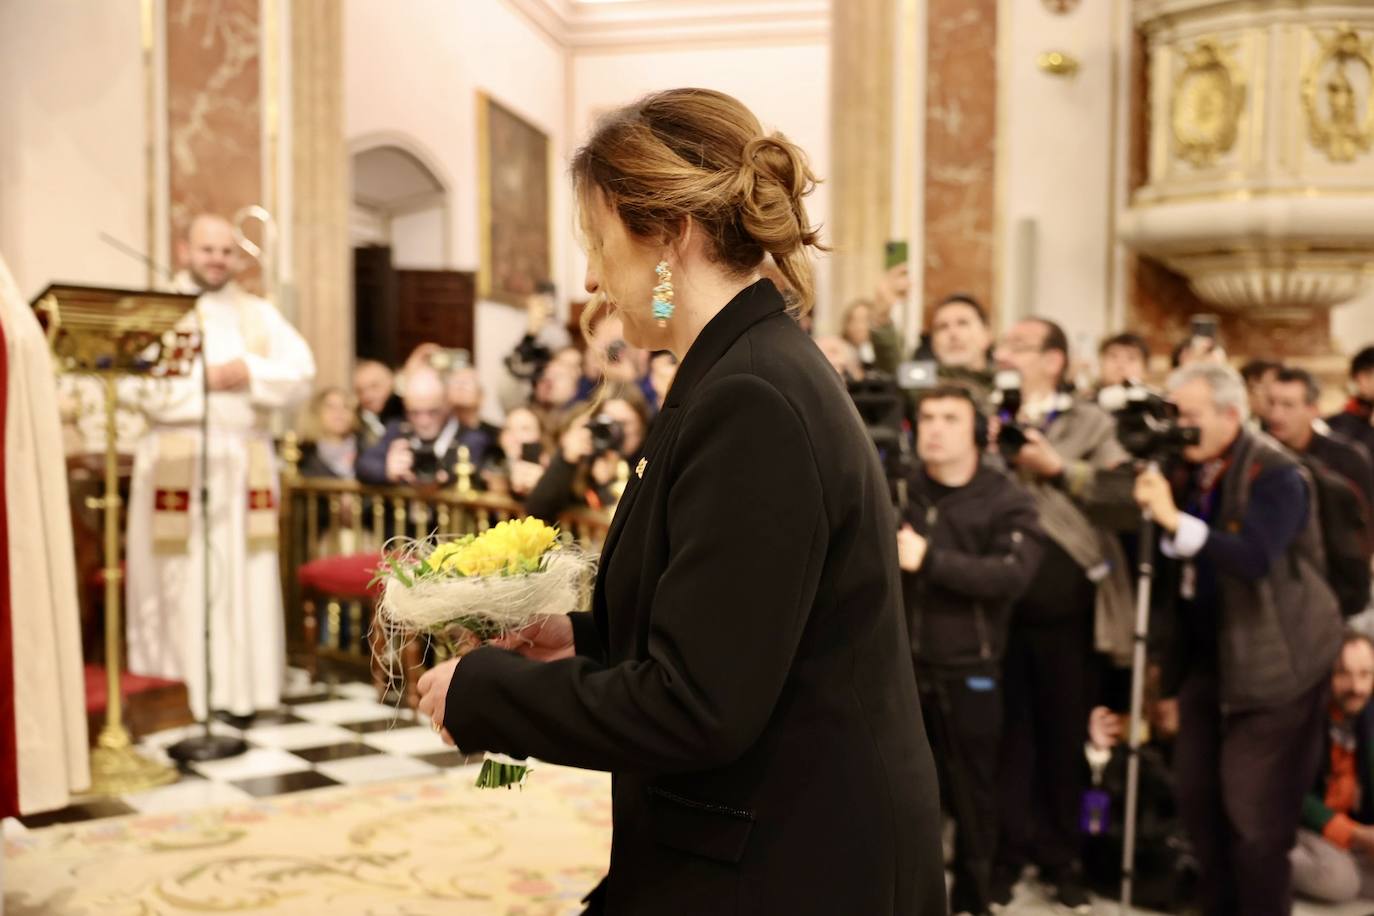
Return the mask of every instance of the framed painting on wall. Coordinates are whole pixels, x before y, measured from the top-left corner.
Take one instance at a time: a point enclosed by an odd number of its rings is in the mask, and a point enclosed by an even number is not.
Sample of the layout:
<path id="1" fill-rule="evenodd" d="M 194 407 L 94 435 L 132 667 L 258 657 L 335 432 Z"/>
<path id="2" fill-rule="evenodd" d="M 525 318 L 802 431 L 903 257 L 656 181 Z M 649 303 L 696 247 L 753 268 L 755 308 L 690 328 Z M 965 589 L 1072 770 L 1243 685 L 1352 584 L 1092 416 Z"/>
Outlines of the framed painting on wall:
<path id="1" fill-rule="evenodd" d="M 481 260 L 478 281 L 478 297 L 520 306 L 539 284 L 552 278 L 552 242 L 551 143 L 545 133 L 485 94 L 479 92 L 477 108 L 478 123 Z"/>

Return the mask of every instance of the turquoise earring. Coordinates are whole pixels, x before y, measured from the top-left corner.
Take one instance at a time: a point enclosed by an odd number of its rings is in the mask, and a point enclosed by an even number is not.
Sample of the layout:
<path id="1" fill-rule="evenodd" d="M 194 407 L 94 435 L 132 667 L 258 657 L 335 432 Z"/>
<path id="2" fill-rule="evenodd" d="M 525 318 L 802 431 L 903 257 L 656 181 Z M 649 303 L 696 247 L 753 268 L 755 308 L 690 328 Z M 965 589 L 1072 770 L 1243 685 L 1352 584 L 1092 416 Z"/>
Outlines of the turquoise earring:
<path id="1" fill-rule="evenodd" d="M 657 264 L 655 270 L 658 282 L 653 291 L 653 316 L 660 327 L 665 327 L 668 320 L 672 318 L 675 308 L 673 299 L 674 295 L 671 270 L 665 258 Z"/>

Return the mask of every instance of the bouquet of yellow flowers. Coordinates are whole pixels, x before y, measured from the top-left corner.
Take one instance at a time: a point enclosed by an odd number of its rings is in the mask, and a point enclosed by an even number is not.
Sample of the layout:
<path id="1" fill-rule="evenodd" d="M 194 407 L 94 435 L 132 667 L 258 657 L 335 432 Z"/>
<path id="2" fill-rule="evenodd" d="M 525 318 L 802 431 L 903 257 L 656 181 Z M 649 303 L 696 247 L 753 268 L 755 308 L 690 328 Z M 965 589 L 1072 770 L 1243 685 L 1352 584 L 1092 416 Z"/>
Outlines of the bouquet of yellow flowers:
<path id="1" fill-rule="evenodd" d="M 420 540 L 399 539 L 390 546 L 377 577 L 383 586 L 376 619 L 385 636 L 384 645 L 419 635 L 434 640 L 454 656 L 463 654 L 482 642 L 514 633 L 544 617 L 570 613 L 581 606 L 596 560 L 538 518 L 504 521 L 482 533 L 457 537 L 438 536 Z M 478 778 L 478 787 L 508 787 L 522 782 L 529 771 L 528 762 L 488 754 Z"/>

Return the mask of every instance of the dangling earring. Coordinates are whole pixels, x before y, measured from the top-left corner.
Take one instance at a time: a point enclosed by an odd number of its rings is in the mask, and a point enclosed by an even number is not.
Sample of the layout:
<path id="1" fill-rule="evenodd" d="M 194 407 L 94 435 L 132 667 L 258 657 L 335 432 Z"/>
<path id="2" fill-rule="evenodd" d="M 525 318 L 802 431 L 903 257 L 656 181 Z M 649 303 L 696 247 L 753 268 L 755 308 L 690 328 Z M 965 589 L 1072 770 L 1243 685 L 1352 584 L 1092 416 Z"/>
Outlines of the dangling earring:
<path id="1" fill-rule="evenodd" d="M 666 327 L 666 323 L 674 315 L 674 291 L 672 281 L 672 274 L 668 263 L 665 258 L 657 264 L 655 270 L 658 282 L 653 291 L 653 316 L 656 320 L 659 327 Z"/>

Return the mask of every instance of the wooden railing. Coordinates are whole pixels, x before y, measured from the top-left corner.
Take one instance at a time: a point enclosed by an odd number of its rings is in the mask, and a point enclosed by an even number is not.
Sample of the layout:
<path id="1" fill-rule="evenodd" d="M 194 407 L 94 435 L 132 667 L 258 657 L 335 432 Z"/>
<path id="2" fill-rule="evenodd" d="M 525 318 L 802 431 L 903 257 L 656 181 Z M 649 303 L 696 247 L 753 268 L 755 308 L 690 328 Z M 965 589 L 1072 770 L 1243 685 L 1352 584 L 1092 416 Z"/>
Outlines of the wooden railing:
<path id="1" fill-rule="evenodd" d="M 510 498 L 472 491 L 466 474 L 453 486 L 373 486 L 349 480 L 302 478 L 295 469 L 298 454 L 289 440 L 283 450 L 286 464 L 281 483 L 279 548 L 289 655 L 313 671 L 320 662 L 342 665 L 359 673 L 371 670 L 372 645 L 369 639 L 372 609 L 370 603 L 347 596 L 303 594 L 297 572 L 308 562 L 329 557 L 380 552 L 390 538 L 479 533 L 504 520 L 524 516 L 520 503 Z M 598 550 L 609 528 L 611 512 L 577 508 L 562 515 L 558 520 L 560 527 L 589 549 Z"/>

